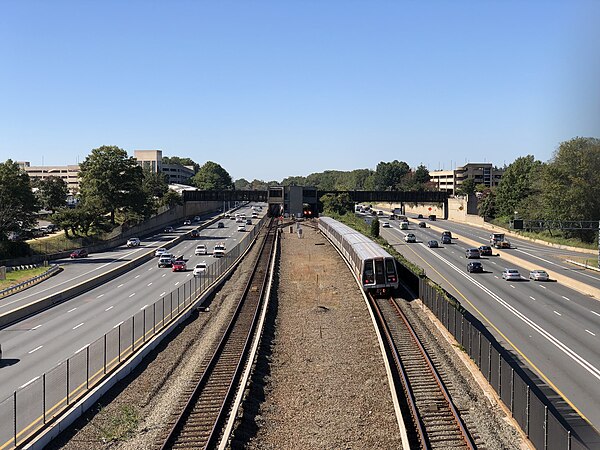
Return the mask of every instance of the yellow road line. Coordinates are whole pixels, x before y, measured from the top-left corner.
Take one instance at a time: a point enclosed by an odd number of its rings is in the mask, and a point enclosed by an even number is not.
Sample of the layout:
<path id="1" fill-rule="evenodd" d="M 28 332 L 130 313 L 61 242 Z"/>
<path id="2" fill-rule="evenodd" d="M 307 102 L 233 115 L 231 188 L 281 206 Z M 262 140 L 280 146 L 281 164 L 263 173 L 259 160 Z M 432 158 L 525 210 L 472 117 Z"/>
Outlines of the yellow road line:
<path id="1" fill-rule="evenodd" d="M 568 398 L 520 349 L 490 320 L 453 284 L 414 250 L 408 246 L 407 246 L 411 251 L 436 273 L 457 292 L 457 294 L 477 312 L 489 326 L 495 330 L 535 371 L 552 389 L 588 423 L 593 426 L 587 418 Z"/>

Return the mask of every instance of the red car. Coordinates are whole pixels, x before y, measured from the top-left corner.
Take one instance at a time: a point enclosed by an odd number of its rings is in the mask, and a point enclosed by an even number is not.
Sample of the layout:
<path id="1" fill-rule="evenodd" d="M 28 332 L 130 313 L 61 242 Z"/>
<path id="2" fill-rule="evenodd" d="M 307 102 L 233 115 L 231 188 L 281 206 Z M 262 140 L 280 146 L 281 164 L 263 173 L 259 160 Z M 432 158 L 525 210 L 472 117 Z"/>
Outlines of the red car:
<path id="1" fill-rule="evenodd" d="M 71 252 L 70 257 L 70 258 L 74 259 L 75 258 L 81 258 L 89 256 L 87 250 L 83 249 L 78 249 Z"/>
<path id="2" fill-rule="evenodd" d="M 178 271 L 186 271 L 186 262 L 182 260 L 177 260 L 173 262 L 172 266 L 172 270 L 173 272 Z"/>

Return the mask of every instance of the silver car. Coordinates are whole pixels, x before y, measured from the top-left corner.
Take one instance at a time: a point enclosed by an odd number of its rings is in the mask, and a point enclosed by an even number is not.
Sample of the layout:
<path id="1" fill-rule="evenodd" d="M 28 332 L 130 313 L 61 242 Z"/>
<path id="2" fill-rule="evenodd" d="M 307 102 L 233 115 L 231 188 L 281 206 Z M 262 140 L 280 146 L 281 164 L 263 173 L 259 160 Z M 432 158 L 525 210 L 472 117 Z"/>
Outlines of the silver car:
<path id="1" fill-rule="evenodd" d="M 548 273 L 546 271 L 542 270 L 532 270 L 529 275 L 529 279 L 533 280 L 534 281 L 549 281 L 550 278 Z"/>
<path id="2" fill-rule="evenodd" d="M 514 269 L 505 269 L 502 273 L 502 278 L 508 281 L 514 280 L 515 281 L 521 280 L 521 276 L 518 270 Z"/>

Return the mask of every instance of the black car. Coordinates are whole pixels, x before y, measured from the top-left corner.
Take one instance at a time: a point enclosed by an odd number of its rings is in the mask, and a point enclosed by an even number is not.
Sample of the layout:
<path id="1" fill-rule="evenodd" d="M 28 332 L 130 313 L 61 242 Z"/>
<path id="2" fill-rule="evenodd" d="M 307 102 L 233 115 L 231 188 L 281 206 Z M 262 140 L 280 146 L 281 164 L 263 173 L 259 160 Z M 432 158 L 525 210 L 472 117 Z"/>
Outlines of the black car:
<path id="1" fill-rule="evenodd" d="M 467 271 L 470 273 L 476 273 L 474 272 L 481 273 L 485 271 L 481 262 L 474 261 L 476 262 L 469 262 L 467 265 Z"/>
<path id="2" fill-rule="evenodd" d="M 423 215 L 422 214 L 418 214 L 417 218 L 420 219 L 424 218 L 423 217 Z"/>
<path id="3" fill-rule="evenodd" d="M 429 240 L 427 244 L 429 248 L 439 248 L 438 241 L 434 240 Z"/>
<path id="4" fill-rule="evenodd" d="M 441 238 L 441 243 L 444 244 L 451 244 L 452 242 L 451 237 L 447 235 L 443 235 Z"/>
<path id="5" fill-rule="evenodd" d="M 418 226 L 421 228 L 426 228 L 427 226 L 425 222 L 421 221 L 422 222 L 419 222 Z"/>
<path id="6" fill-rule="evenodd" d="M 168 226 L 164 228 L 164 232 L 166 233 L 170 233 L 174 232 L 174 228 L 172 226 Z"/>
<path id="7" fill-rule="evenodd" d="M 200 232 L 196 229 L 192 230 L 190 234 L 192 238 L 198 238 L 200 236 Z"/>
<path id="8" fill-rule="evenodd" d="M 224 228 L 224 223 L 222 222 L 218 222 L 217 227 L 218 228 Z"/>
<path id="9" fill-rule="evenodd" d="M 493 252 L 492 253 L 492 248 L 489 246 L 480 246 L 479 248 L 481 257 L 482 256 L 492 256 Z"/>

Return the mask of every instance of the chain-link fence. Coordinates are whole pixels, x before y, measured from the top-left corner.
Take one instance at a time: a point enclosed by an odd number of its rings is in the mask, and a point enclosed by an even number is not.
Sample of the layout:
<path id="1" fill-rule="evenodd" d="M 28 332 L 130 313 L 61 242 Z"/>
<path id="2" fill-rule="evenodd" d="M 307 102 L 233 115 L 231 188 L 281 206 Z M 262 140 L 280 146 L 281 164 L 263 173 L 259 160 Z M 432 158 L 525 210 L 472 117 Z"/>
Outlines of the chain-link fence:
<path id="1" fill-rule="evenodd" d="M 198 298 L 225 274 L 248 248 L 267 218 L 263 218 L 251 231 L 247 232 L 237 245 L 226 252 L 225 256 L 214 261 L 201 276 L 195 276 L 174 290 L 122 322 L 98 339 L 80 350 L 72 356 L 17 390 L 10 397 L 0 401 L 0 450 L 16 448 L 84 395 L 132 355 L 156 334 L 160 332 L 194 304 Z"/>

